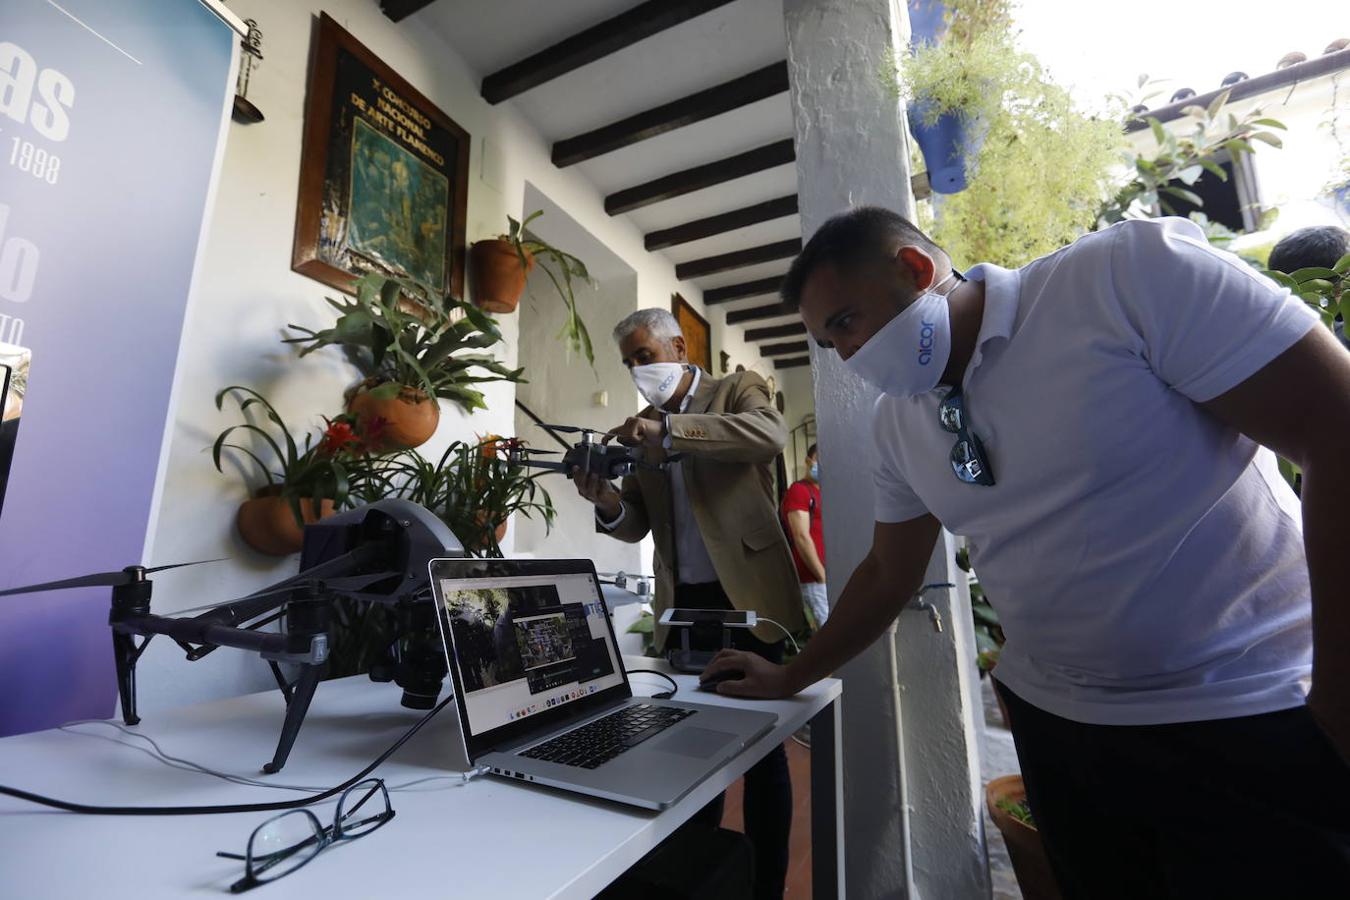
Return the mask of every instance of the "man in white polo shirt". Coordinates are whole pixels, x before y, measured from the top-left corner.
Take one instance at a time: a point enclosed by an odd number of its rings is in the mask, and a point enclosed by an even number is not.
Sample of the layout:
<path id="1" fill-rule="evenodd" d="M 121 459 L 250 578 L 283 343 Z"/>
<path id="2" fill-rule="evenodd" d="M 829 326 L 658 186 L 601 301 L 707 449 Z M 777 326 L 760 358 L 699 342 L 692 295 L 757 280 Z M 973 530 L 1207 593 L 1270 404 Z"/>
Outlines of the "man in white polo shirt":
<path id="1" fill-rule="evenodd" d="M 873 643 L 919 586 L 941 526 L 968 537 L 972 561 L 997 606 L 1007 639 L 995 675 L 1007 705 L 1034 816 L 1066 897 L 1350 897 L 1350 600 L 1342 523 L 1350 508 L 1350 357 L 1304 305 L 1230 255 L 1211 249 L 1197 226 L 1181 219 L 1124 222 L 1014 271 L 981 264 L 962 277 L 942 250 L 905 219 L 884 209 L 861 208 L 826 222 L 795 261 L 782 290 L 818 342 L 834 348 L 852 371 L 884 392 L 875 408 L 876 523 L 871 554 L 854 572 L 825 627 L 787 668 L 732 650 L 719 656 L 704 675 L 740 671 L 718 690 L 740 696 L 784 697 L 821 678 Z M 1263 445 L 1274 448 L 1305 470 L 1302 509 Z"/>

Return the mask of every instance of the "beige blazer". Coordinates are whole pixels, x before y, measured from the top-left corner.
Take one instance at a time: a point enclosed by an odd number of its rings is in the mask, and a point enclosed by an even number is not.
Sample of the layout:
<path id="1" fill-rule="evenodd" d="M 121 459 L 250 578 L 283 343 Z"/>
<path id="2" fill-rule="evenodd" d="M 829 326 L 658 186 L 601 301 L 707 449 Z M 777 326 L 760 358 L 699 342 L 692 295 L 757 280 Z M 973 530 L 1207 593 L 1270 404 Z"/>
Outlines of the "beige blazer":
<path id="1" fill-rule="evenodd" d="M 747 371 L 718 380 L 704 373 L 685 413 L 669 415 L 673 452 L 686 454 L 680 462 L 692 512 L 722 586 L 734 606 L 772 618 L 794 633 L 805 626 L 798 580 L 784 532 L 778 518 L 772 471 L 773 462 L 784 446 L 787 435 L 784 420 L 772 403 L 765 380 Z M 626 512 L 623 519 L 610 535 L 633 544 L 651 533 L 655 541 L 656 615 L 672 605 L 675 581 L 675 542 L 670 479 L 664 471 L 643 469 L 623 479 L 621 493 Z M 752 633 L 768 643 L 783 639 L 783 632 L 771 625 L 761 624 Z M 664 462 L 667 450 L 647 448 L 644 452 L 648 463 Z M 664 649 L 667 629 L 657 627 L 657 649 Z M 650 406 L 639 415 L 657 419 L 658 413 Z"/>

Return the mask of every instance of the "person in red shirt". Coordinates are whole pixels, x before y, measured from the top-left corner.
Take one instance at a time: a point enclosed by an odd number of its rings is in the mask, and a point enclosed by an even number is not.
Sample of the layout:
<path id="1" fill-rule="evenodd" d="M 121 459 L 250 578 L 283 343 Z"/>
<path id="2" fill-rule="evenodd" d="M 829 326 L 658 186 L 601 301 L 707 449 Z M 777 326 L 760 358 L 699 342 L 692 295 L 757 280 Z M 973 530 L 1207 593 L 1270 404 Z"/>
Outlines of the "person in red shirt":
<path id="1" fill-rule="evenodd" d="M 829 613 L 826 584 L 817 445 L 813 443 L 808 449 L 805 461 L 807 468 L 806 477 L 792 484 L 784 495 L 782 509 L 799 578 L 803 603 L 811 612 L 818 627 L 824 624 Z"/>

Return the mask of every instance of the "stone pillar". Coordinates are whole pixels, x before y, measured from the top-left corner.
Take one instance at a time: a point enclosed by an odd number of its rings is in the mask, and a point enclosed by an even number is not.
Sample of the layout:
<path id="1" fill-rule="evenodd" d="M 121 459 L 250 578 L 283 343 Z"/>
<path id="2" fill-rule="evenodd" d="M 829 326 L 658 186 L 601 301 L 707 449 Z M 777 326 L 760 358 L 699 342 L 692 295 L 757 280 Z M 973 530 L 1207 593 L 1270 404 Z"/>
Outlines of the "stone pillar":
<path id="1" fill-rule="evenodd" d="M 939 633 L 926 613 L 910 609 L 900 616 L 897 640 L 902 722 L 894 718 L 888 641 L 883 639 L 839 672 L 845 683 L 842 712 L 846 880 L 848 897 L 974 898 L 990 896 L 981 817 L 982 795 L 977 754 L 980 710 L 969 600 L 954 590 L 929 594 L 943 620 Z M 904 110 L 882 85 L 886 52 L 904 48 L 908 31 L 907 13 L 892 0 L 784 0 L 802 228 L 807 239 L 826 219 L 855 205 L 879 205 L 913 216 Z M 831 604 L 870 546 L 873 528 L 871 479 L 870 418 L 876 392 L 848 372 L 833 352 L 811 347 L 824 497 L 823 510 Z M 958 581 L 951 536 L 943 532 L 926 581 Z M 901 793 L 908 793 L 908 816 L 902 811 Z M 907 771 L 902 778 L 899 762 L 903 755 Z"/>

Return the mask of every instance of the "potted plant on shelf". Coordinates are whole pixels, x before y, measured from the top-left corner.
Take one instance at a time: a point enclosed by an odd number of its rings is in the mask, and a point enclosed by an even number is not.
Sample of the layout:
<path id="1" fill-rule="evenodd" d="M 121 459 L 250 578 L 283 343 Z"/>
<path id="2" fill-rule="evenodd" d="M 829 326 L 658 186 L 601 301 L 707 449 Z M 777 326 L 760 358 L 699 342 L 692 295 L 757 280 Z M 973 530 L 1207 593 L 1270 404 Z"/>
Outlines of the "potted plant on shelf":
<path id="1" fill-rule="evenodd" d="M 1042 841 L 1026 802 L 1026 792 L 1021 775 L 1009 775 L 992 779 L 986 787 L 986 807 L 1004 839 L 1023 897 L 1027 900 L 1060 900 L 1061 894 Z"/>
<path id="2" fill-rule="evenodd" d="M 571 348 L 584 354 L 589 363 L 594 364 L 593 351 L 588 331 L 578 312 L 574 289 L 574 279 L 589 283 L 590 275 L 582 260 L 526 233 L 528 225 L 544 213 L 540 209 L 521 221 L 508 217 L 508 232 L 491 239 L 474 242 L 468 255 L 473 302 L 487 312 L 502 314 L 514 312 L 523 293 L 527 276 L 537 262 L 553 284 L 566 308 L 567 316 L 559 336 L 565 338 Z"/>
<path id="3" fill-rule="evenodd" d="M 440 416 L 437 398 L 449 399 L 469 411 L 486 408 L 483 394 L 472 385 L 499 381 L 520 382 L 523 369 L 512 369 L 482 351 L 500 342 L 501 334 L 493 320 L 471 305 L 449 298 L 443 308 L 429 306 L 413 299 L 415 292 L 407 281 L 368 274 L 357 282 L 355 297 L 327 300 L 339 314 L 333 327 L 317 331 L 292 324 L 288 327 L 302 336 L 287 338 L 284 342 L 304 345 L 300 356 L 330 345 L 340 345 L 365 378 L 347 393 L 347 408 L 365 432 L 380 432 L 379 442 L 371 442 L 371 451 L 417 447 L 434 435 Z"/>
<path id="4" fill-rule="evenodd" d="M 313 434 L 305 436 L 302 450 L 276 410 L 259 392 L 237 385 L 222 389 L 215 397 L 216 407 L 222 410 L 226 395 L 233 397 L 246 421 L 224 429 L 212 445 L 212 457 L 218 471 L 223 472 L 223 455 L 228 449 L 254 468 L 264 481 L 240 507 L 236 517 L 237 530 L 248 545 L 265 554 L 283 556 L 301 550 L 304 526 L 326 517 L 346 504 L 353 478 L 357 476 L 366 459 L 365 444 L 348 416 L 326 421 L 326 429 L 316 444 Z M 248 415 L 250 408 L 261 412 L 266 424 L 256 424 Z M 257 438 L 253 449 L 237 441 L 246 434 Z"/>

